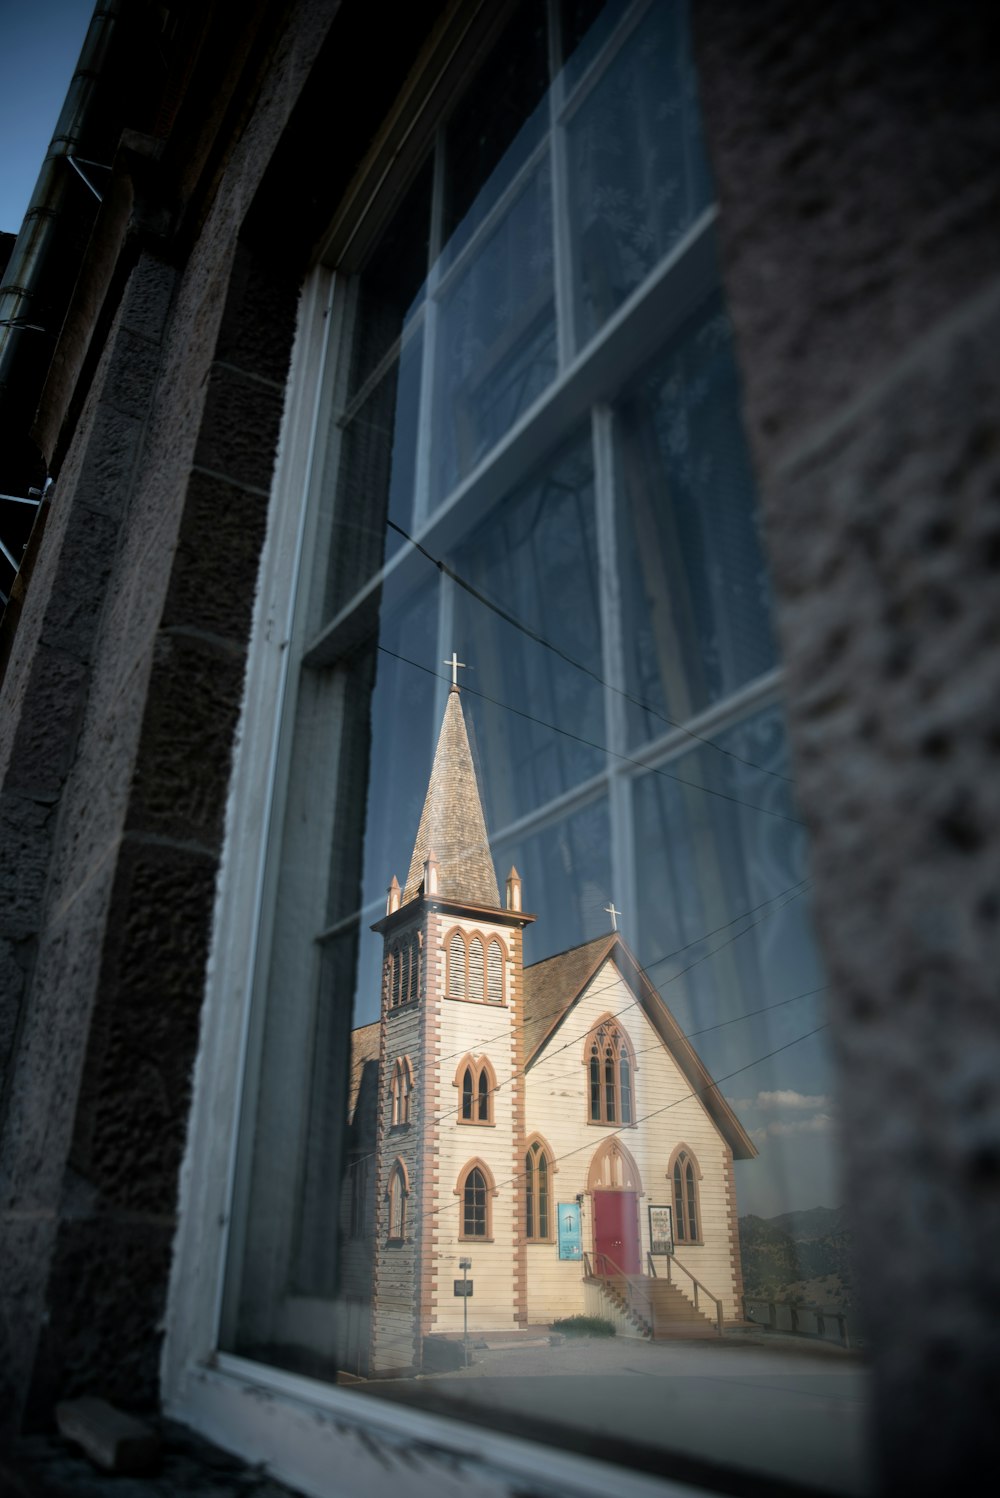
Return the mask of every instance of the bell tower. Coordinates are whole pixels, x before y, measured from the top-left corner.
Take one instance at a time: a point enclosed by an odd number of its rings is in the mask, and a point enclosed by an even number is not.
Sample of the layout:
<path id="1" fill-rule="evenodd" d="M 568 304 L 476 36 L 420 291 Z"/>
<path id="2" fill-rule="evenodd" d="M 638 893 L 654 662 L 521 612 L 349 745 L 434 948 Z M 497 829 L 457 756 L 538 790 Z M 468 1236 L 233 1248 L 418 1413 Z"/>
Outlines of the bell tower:
<path id="1" fill-rule="evenodd" d="M 506 903 L 501 902 L 457 681 L 458 657 L 452 656 L 452 680 L 406 880 L 401 889 L 394 875 L 388 889 L 386 914 L 374 927 L 384 938 L 371 1368 L 382 1373 L 423 1365 L 426 1338 L 462 1332 L 462 1304 L 452 1293 L 460 1258 L 471 1259 L 474 1291 L 468 1305 L 469 1327 L 478 1331 L 509 1329 L 527 1320 L 527 1299 L 519 1182 L 525 1134 L 523 1062 L 523 929 L 535 918 L 521 910 L 521 880 L 514 868 L 506 880 Z"/>

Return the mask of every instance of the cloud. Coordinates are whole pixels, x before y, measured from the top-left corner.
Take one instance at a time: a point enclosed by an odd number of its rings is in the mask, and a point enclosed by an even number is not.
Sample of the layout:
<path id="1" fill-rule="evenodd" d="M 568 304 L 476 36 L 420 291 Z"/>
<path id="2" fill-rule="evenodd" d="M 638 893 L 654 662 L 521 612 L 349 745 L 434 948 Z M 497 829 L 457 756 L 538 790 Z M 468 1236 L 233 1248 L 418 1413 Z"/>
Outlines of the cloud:
<path id="1" fill-rule="evenodd" d="M 805 1134 L 821 1134 L 829 1132 L 834 1126 L 834 1119 L 830 1113 L 820 1112 L 807 1119 L 783 1120 L 775 1120 L 759 1129 L 751 1131 L 750 1137 L 757 1143 L 761 1143 L 768 1138 Z"/>
<path id="2" fill-rule="evenodd" d="M 830 1109 L 833 1100 L 827 1095 L 808 1095 L 792 1090 L 786 1089 L 773 1091 L 759 1091 L 755 1098 L 730 1100 L 732 1106 L 737 1112 L 755 1107 L 767 1113 L 784 1109 L 799 1111 Z"/>

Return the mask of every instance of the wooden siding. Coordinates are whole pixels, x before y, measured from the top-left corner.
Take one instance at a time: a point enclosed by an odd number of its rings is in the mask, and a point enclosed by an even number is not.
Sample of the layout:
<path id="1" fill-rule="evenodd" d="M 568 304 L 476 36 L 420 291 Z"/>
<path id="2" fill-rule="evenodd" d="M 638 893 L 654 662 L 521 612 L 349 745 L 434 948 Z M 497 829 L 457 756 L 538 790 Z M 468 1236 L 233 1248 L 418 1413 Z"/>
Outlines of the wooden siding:
<path id="1" fill-rule="evenodd" d="M 597 972 L 570 1013 L 540 1051 L 525 1077 L 528 1130 L 540 1132 L 551 1146 L 556 1164 L 552 1192 L 553 1203 L 570 1202 L 583 1192 L 583 1250 L 593 1252 L 593 1207 L 587 1188 L 588 1173 L 595 1151 L 616 1132 L 615 1126 L 590 1124 L 585 1050 L 587 1032 L 610 1012 L 628 1035 L 636 1053 L 632 1116 L 641 1122 L 621 1129 L 618 1135 L 640 1171 L 639 1224 L 643 1271 L 649 1246 L 648 1206 L 673 1204 L 667 1166 L 677 1145 L 686 1144 L 700 1166 L 699 1198 L 703 1242 L 677 1245 L 677 1258 L 721 1300 L 726 1318 L 737 1316 L 737 1286 L 732 1255 L 734 1207 L 729 1152 L 715 1124 L 666 1048 L 611 962 Z M 585 1309 L 581 1266 L 559 1260 L 557 1245 L 527 1245 L 529 1321 L 544 1322 Z"/>

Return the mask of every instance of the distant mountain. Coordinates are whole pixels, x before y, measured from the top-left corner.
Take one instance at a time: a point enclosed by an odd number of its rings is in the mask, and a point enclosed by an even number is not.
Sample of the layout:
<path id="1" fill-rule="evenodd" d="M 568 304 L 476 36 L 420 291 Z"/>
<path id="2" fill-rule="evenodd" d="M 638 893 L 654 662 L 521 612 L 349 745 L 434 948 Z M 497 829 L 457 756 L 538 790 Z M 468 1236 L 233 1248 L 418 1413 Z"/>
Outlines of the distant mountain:
<path id="1" fill-rule="evenodd" d="M 739 1219 L 741 1254 L 745 1294 L 777 1300 L 795 1300 L 843 1312 L 853 1309 L 854 1293 L 851 1234 L 842 1208 L 818 1208 L 786 1213 L 767 1219 L 748 1214 Z"/>

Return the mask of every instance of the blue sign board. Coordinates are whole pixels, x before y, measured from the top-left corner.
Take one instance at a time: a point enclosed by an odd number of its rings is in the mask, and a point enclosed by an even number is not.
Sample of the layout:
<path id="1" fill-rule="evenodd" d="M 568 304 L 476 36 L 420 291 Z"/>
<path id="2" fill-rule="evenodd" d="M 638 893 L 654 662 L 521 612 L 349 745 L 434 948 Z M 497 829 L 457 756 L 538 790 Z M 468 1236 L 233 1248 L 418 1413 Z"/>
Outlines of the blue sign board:
<path id="1" fill-rule="evenodd" d="M 558 1221 L 558 1238 L 559 1258 L 578 1261 L 582 1259 L 581 1206 L 576 1202 L 559 1204 L 557 1209 Z"/>

